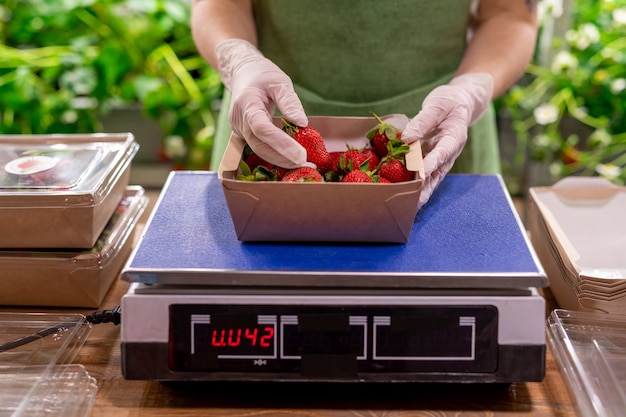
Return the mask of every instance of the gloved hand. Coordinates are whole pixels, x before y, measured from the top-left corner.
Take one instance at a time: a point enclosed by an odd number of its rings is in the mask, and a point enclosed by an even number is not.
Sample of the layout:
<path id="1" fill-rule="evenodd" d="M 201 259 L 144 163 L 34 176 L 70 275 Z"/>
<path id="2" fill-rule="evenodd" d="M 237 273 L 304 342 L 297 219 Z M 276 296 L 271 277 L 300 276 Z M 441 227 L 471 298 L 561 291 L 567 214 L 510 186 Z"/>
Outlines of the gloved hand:
<path id="1" fill-rule="evenodd" d="M 474 73 L 461 75 L 452 79 L 448 84 L 439 86 L 429 93 L 423 102 L 421 111 L 408 123 L 402 134 L 402 140 L 409 145 L 419 139 L 422 147 L 425 179 L 418 203 L 419 207 L 426 203 L 436 188 L 452 167 L 456 159 L 463 149 L 467 140 L 468 127 L 482 116 L 488 107 L 492 99 L 493 89 L 493 80 L 490 74 L 483 73 Z"/>
<path id="2" fill-rule="evenodd" d="M 276 65 L 265 57 L 254 45 L 242 39 L 232 39 L 217 44 L 216 51 L 218 62 L 218 69 L 225 87 L 231 91 L 232 99 L 229 117 L 232 130 L 244 139 L 257 154 L 269 162 L 285 168 L 294 168 L 306 164 L 306 150 L 292 138 L 273 123 L 272 119 L 276 105 L 284 118 L 299 126 L 307 126 L 308 120 L 301 103 L 295 92 L 291 79 Z"/>

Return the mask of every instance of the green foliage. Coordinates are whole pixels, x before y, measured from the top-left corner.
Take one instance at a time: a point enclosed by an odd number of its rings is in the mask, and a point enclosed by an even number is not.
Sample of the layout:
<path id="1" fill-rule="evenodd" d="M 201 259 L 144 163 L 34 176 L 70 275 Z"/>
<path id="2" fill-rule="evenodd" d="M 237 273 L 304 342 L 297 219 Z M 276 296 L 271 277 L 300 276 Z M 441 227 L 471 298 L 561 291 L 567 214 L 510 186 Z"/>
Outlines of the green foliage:
<path id="1" fill-rule="evenodd" d="M 218 73 L 206 64 L 196 51 L 189 26 L 190 6 L 187 0 L 7 0 L 0 7 L 0 133 L 85 133 L 101 131 L 100 116 L 112 107 L 122 104 L 140 103 L 146 115 L 158 121 L 166 137 L 165 150 L 172 137 L 178 145 L 177 151 L 169 156 L 177 165 L 188 168 L 208 168 L 214 125 L 213 106 L 223 93 Z"/>
<path id="2" fill-rule="evenodd" d="M 552 62 L 543 66 L 535 62 L 528 68 L 525 81 L 512 89 L 500 101 L 502 109 L 512 120 L 512 126 L 518 141 L 518 150 L 513 165 L 510 169 L 520 171 L 529 160 L 546 164 L 555 179 L 569 175 L 600 175 L 617 184 L 625 184 L 626 175 L 626 0 L 573 0 L 573 27 L 561 38 L 553 38 L 554 52 Z M 544 7 L 557 4 L 554 0 L 543 0 Z M 547 7 L 546 13 L 554 12 L 554 8 Z M 511 184 L 511 188 L 516 189 L 520 184 Z"/>

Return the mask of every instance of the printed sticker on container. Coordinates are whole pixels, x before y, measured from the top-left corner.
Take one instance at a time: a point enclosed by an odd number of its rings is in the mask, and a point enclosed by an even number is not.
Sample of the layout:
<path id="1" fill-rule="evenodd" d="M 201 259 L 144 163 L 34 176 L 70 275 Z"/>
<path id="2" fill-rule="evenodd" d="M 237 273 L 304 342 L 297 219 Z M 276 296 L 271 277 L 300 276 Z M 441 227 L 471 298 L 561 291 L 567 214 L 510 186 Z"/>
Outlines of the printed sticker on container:
<path id="1" fill-rule="evenodd" d="M 102 157 L 102 151 L 95 147 L 90 148 L 82 147 L 78 148 L 69 146 L 63 149 L 51 149 L 29 150 L 13 153 L 12 157 L 4 159 L 0 155 L 0 166 L 4 166 L 0 173 L 0 188 L 33 188 L 63 190 L 75 188 L 89 171 L 96 168 Z"/>
<path id="2" fill-rule="evenodd" d="M 27 156 L 18 158 L 11 161 L 5 165 L 5 169 L 8 173 L 16 175 L 29 175 L 52 169 L 57 163 L 59 159 L 43 155 L 34 155 L 32 156 Z"/>

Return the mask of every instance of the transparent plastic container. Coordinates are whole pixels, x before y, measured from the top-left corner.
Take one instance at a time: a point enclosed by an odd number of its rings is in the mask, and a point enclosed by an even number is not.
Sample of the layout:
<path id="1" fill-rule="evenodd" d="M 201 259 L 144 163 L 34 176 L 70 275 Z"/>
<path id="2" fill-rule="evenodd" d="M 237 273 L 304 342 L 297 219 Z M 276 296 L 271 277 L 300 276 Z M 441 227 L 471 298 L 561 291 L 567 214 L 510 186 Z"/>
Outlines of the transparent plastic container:
<path id="1" fill-rule="evenodd" d="M 0 135 L 0 236 L 0 248 L 89 248 L 93 246 L 114 211 L 128 184 L 131 162 L 139 147 L 131 133 L 118 134 L 64 135 Z"/>
<path id="2" fill-rule="evenodd" d="M 0 314 L 0 417 L 86 416 L 90 414 L 97 390 L 97 384 L 82 365 L 71 364 L 90 333 L 92 328 L 84 316 L 77 314 L 2 313 L 1 313 Z"/>
<path id="3" fill-rule="evenodd" d="M 582 416 L 619 417 L 626 415 L 626 323 L 623 316 L 557 309 L 552 312 L 547 321 L 548 340 L 557 362 L 579 411 Z"/>

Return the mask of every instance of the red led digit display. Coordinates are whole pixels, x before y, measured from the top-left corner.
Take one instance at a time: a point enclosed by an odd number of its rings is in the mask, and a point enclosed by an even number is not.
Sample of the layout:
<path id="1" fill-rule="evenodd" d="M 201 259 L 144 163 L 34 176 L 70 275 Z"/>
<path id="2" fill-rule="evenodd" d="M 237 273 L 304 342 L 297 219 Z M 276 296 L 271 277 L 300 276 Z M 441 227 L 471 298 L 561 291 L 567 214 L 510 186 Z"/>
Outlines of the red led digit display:
<path id="1" fill-rule="evenodd" d="M 213 352 L 221 357 L 253 357 L 269 355 L 273 354 L 275 347 L 275 324 L 259 324 L 255 326 L 227 326 L 213 325 L 206 323 L 194 323 L 194 352 Z"/>
<path id="2" fill-rule="evenodd" d="M 211 346 L 216 347 L 236 347 L 243 346 L 254 347 L 258 346 L 264 348 L 273 347 L 274 327 L 270 326 L 259 327 L 249 328 L 243 328 L 213 329 L 211 336 Z"/>

